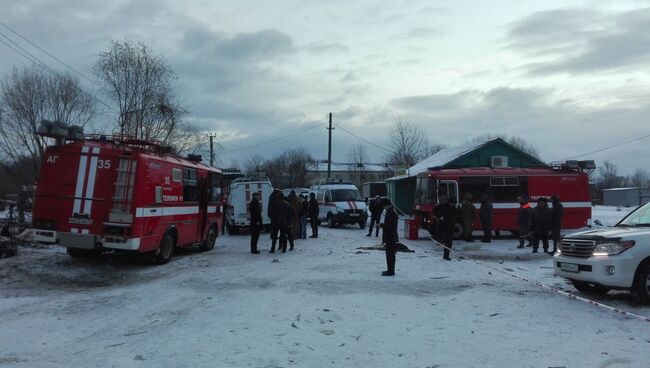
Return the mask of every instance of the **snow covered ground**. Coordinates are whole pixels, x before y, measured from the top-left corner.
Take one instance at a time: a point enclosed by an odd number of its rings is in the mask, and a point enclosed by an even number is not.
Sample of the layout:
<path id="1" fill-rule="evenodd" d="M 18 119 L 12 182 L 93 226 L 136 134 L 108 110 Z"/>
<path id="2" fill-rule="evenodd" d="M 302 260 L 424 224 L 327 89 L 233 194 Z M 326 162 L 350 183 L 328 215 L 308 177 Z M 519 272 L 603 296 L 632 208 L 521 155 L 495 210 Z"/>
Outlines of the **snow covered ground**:
<path id="1" fill-rule="evenodd" d="M 398 253 L 395 278 L 379 276 L 385 265 L 384 252 L 357 248 L 378 245 L 378 238 L 369 238 L 357 227 L 331 229 L 320 227 L 321 238 L 296 241 L 296 251 L 272 255 L 266 252 L 269 243 L 266 235 L 260 240 L 262 255 L 248 253 L 248 236 L 222 236 L 212 252 L 182 251 L 169 265 L 151 266 L 124 258 L 73 260 L 57 247 L 22 248 L 19 256 L 0 262 L 0 367 L 479 367 L 650 367 L 650 323 L 638 321 L 547 291 L 476 263 L 475 259 L 494 267 L 573 292 L 573 288 L 553 274 L 550 256 L 517 249 L 515 239 L 499 239 L 490 244 L 456 242 L 456 248 L 467 251 L 463 258 L 444 263 L 441 252 L 430 240 L 402 241 L 415 253 Z M 618 291 L 597 300 L 642 315 L 650 316 L 650 307 L 635 305 L 628 293 Z M 626 213 L 605 208 L 595 210 L 594 217 L 610 224 Z"/>

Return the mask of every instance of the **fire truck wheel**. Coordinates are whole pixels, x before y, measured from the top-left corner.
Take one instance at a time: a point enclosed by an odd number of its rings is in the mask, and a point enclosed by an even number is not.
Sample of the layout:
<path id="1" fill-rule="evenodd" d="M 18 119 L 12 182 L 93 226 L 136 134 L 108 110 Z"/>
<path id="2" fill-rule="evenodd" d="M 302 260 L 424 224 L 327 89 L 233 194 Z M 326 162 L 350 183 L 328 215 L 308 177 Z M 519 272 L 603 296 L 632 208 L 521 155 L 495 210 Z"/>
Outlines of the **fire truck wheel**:
<path id="1" fill-rule="evenodd" d="M 328 217 L 327 219 L 329 228 L 334 228 L 336 227 L 336 223 L 334 217 L 332 215 L 328 215 Z"/>
<path id="2" fill-rule="evenodd" d="M 170 261 L 172 257 L 175 245 L 174 238 L 169 233 L 164 236 L 158 249 L 154 251 L 154 259 L 155 263 L 159 265 L 164 264 Z"/>
<path id="3" fill-rule="evenodd" d="M 216 228 L 213 226 L 211 226 L 208 231 L 208 233 L 206 239 L 199 247 L 201 251 L 209 251 L 213 249 L 217 236 Z"/>

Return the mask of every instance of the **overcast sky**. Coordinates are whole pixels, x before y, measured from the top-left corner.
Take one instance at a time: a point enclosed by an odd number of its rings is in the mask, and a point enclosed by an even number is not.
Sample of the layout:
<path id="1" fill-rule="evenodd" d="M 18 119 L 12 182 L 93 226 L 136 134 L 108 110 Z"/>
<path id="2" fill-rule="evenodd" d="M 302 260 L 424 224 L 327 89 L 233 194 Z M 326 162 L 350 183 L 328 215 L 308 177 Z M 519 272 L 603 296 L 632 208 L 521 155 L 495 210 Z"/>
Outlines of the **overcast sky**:
<path id="1" fill-rule="evenodd" d="M 453 146 L 488 132 L 520 136 L 538 147 L 544 161 L 561 160 L 650 134 L 650 1 L 519 1 L 349 1 L 249 1 L 23 0 L 0 0 L 0 20 L 87 76 L 97 56 L 113 40 L 130 39 L 144 42 L 166 58 L 179 77 L 179 94 L 191 110 L 191 120 L 220 134 L 224 150 L 221 160 L 226 167 L 234 160 L 244 161 L 253 154 L 271 155 L 301 144 L 317 158 L 327 157 L 327 112 L 334 112 L 334 123 L 381 146 L 388 146 L 388 132 L 396 117 L 422 126 L 433 141 Z M 649 168 L 650 138 L 580 158 L 614 161 L 625 174 L 639 167 Z M 344 161 L 348 148 L 358 140 L 339 128 L 334 131 L 333 160 Z M 29 62 L 0 43 L 0 75 Z M 56 70 L 65 71 L 65 67 L 32 48 L 28 49 Z M 386 152 L 368 145 L 372 161 L 382 162 Z M 27 44 L 2 27 L 0 31 L 27 48 Z M 246 147 L 288 135 L 292 136 L 253 148 Z M 92 83 L 82 80 L 87 90 L 97 90 Z"/>

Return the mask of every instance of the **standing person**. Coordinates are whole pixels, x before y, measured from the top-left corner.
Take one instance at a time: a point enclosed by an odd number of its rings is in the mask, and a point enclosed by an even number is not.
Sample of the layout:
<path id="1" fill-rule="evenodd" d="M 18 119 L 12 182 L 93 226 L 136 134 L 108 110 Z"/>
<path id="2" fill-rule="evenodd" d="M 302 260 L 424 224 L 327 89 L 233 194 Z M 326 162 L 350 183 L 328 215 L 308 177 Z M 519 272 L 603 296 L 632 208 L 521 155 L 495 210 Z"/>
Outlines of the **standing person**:
<path id="1" fill-rule="evenodd" d="M 381 198 L 378 194 L 373 200 L 369 202 L 369 208 L 371 215 L 371 217 L 368 234 L 365 236 L 372 236 L 373 227 L 377 228 L 376 229 L 375 236 L 378 237 L 381 215 L 383 211 L 383 206 Z"/>
<path id="2" fill-rule="evenodd" d="M 252 254 L 260 254 L 260 252 L 257 248 L 257 245 L 261 228 L 262 228 L 262 214 L 261 207 L 259 201 L 259 192 L 252 193 L 252 199 L 249 205 L 251 237 L 250 244 L 250 250 Z"/>
<path id="3" fill-rule="evenodd" d="M 455 224 L 458 217 L 458 212 L 456 206 L 456 202 L 453 196 L 449 201 L 443 194 L 440 198 L 440 202 L 434 209 L 434 214 L 436 218 L 437 226 L 440 240 L 444 247 L 443 254 L 443 259 L 451 262 L 450 251 L 452 248 L 453 234 Z"/>
<path id="4" fill-rule="evenodd" d="M 561 231 L 563 211 L 563 205 L 561 204 L 559 196 L 555 193 L 551 198 L 552 205 L 551 214 L 552 221 L 551 232 L 551 237 L 553 241 L 553 250 L 551 254 L 557 253 L 557 245 L 561 237 Z"/>
<path id="5" fill-rule="evenodd" d="M 493 206 L 488 193 L 483 193 L 481 200 L 481 205 L 479 211 L 479 217 L 484 235 L 483 236 L 482 242 L 487 243 L 491 243 L 492 223 Z"/>
<path id="6" fill-rule="evenodd" d="M 287 201 L 290 205 L 292 207 L 292 211 L 293 215 L 290 220 L 289 230 L 288 235 L 290 237 L 292 244 L 295 239 L 300 237 L 300 226 L 299 222 L 300 220 L 300 213 L 301 207 L 299 199 L 294 190 L 292 190 L 288 196 Z"/>
<path id="7" fill-rule="evenodd" d="M 285 230 L 285 239 L 284 243 L 281 243 L 282 253 L 286 253 L 287 243 L 288 240 L 290 247 L 291 252 L 294 248 L 295 233 L 296 221 L 297 216 L 293 205 L 286 200 L 283 200 L 283 207 L 282 211 L 286 211 L 286 213 L 282 212 L 285 217 L 285 223 L 286 221 Z M 295 192 L 294 195 L 295 198 Z"/>
<path id="8" fill-rule="evenodd" d="M 300 221 L 300 230 L 301 228 L 300 234 L 302 239 L 306 239 L 307 235 L 307 229 L 306 229 L 308 213 L 309 209 L 309 203 L 306 197 L 307 196 L 305 196 L 301 194 L 300 196 L 301 200 Z"/>
<path id="9" fill-rule="evenodd" d="M 319 206 L 318 202 L 315 197 L 315 193 L 310 193 L 309 208 L 310 223 L 312 231 L 310 238 L 318 238 L 318 224 L 319 210 Z"/>
<path id="10" fill-rule="evenodd" d="M 518 199 L 520 206 L 517 213 L 517 223 L 519 230 L 519 244 L 517 248 L 524 248 L 524 244 L 527 238 L 529 242 L 527 246 L 531 246 L 529 236 L 530 228 L 531 208 L 526 196 L 520 196 Z"/>
<path id="11" fill-rule="evenodd" d="M 533 233 L 533 253 L 537 253 L 538 251 L 540 239 L 542 242 L 544 252 L 548 252 L 549 242 L 549 233 L 551 229 L 551 215 L 545 196 L 538 199 L 538 204 L 532 213 L 531 220 L 531 226 Z"/>
<path id="12" fill-rule="evenodd" d="M 280 224 L 283 222 L 282 217 L 279 213 L 280 208 L 283 201 L 283 196 L 281 192 L 275 189 L 269 198 L 269 203 L 267 211 L 267 215 L 270 219 L 271 223 L 271 230 L 270 235 L 272 242 L 271 249 L 269 253 L 275 253 L 276 244 L 278 239 L 278 235 L 286 234 L 285 225 Z"/>
<path id="13" fill-rule="evenodd" d="M 472 235 L 472 225 L 476 215 L 475 213 L 476 209 L 474 205 L 471 201 L 473 197 L 471 193 L 466 193 L 463 200 L 461 208 L 461 217 L 463 221 L 464 240 L 468 242 L 473 242 Z"/>
<path id="14" fill-rule="evenodd" d="M 382 240 L 385 246 L 387 270 L 382 272 L 381 276 L 394 276 L 395 272 L 396 254 L 396 245 L 398 241 L 398 234 L 397 229 L 398 221 L 398 217 L 391 202 L 388 198 L 384 198 L 381 205 L 386 212 L 384 220 L 382 236 Z"/>

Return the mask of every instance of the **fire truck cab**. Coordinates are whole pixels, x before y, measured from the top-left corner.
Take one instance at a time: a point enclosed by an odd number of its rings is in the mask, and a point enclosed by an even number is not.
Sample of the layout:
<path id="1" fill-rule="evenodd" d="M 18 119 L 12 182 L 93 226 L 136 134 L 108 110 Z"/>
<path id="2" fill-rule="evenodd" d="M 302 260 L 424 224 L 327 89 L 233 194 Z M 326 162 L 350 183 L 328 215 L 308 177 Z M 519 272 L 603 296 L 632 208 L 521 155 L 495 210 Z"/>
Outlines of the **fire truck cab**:
<path id="1" fill-rule="evenodd" d="M 542 197 L 548 198 L 554 194 L 558 195 L 564 207 L 564 214 L 562 218 L 562 229 L 582 228 L 588 225 L 591 217 L 591 199 L 587 173 L 564 165 L 549 168 L 490 168 L 484 167 L 456 169 L 440 169 L 432 168 L 418 175 L 416 182 L 416 202 L 414 212 L 415 217 L 422 227 L 431 231 L 435 228 L 435 219 L 432 213 L 434 208 L 439 202 L 439 197 L 455 198 L 459 204 L 467 194 L 471 194 L 474 207 L 479 208 L 482 195 L 488 193 L 493 205 L 492 230 L 517 232 L 516 216 L 519 207 L 518 196 L 527 195 L 534 201 Z M 459 237 L 463 230 L 462 220 L 458 219 L 454 233 L 455 237 Z M 473 223 L 473 230 L 481 230 L 480 222 L 477 218 Z"/>
<path id="2" fill-rule="evenodd" d="M 73 257 L 84 256 L 108 250 L 149 253 L 158 265 L 169 262 L 176 247 L 199 246 L 201 250 L 212 250 L 222 222 L 220 170 L 201 164 L 199 156 L 188 156 L 188 160 L 167 152 L 164 147 L 147 142 L 116 136 L 112 137 L 98 136 L 48 147 L 44 153 L 33 208 L 33 236 L 36 241 L 58 243 Z"/>

